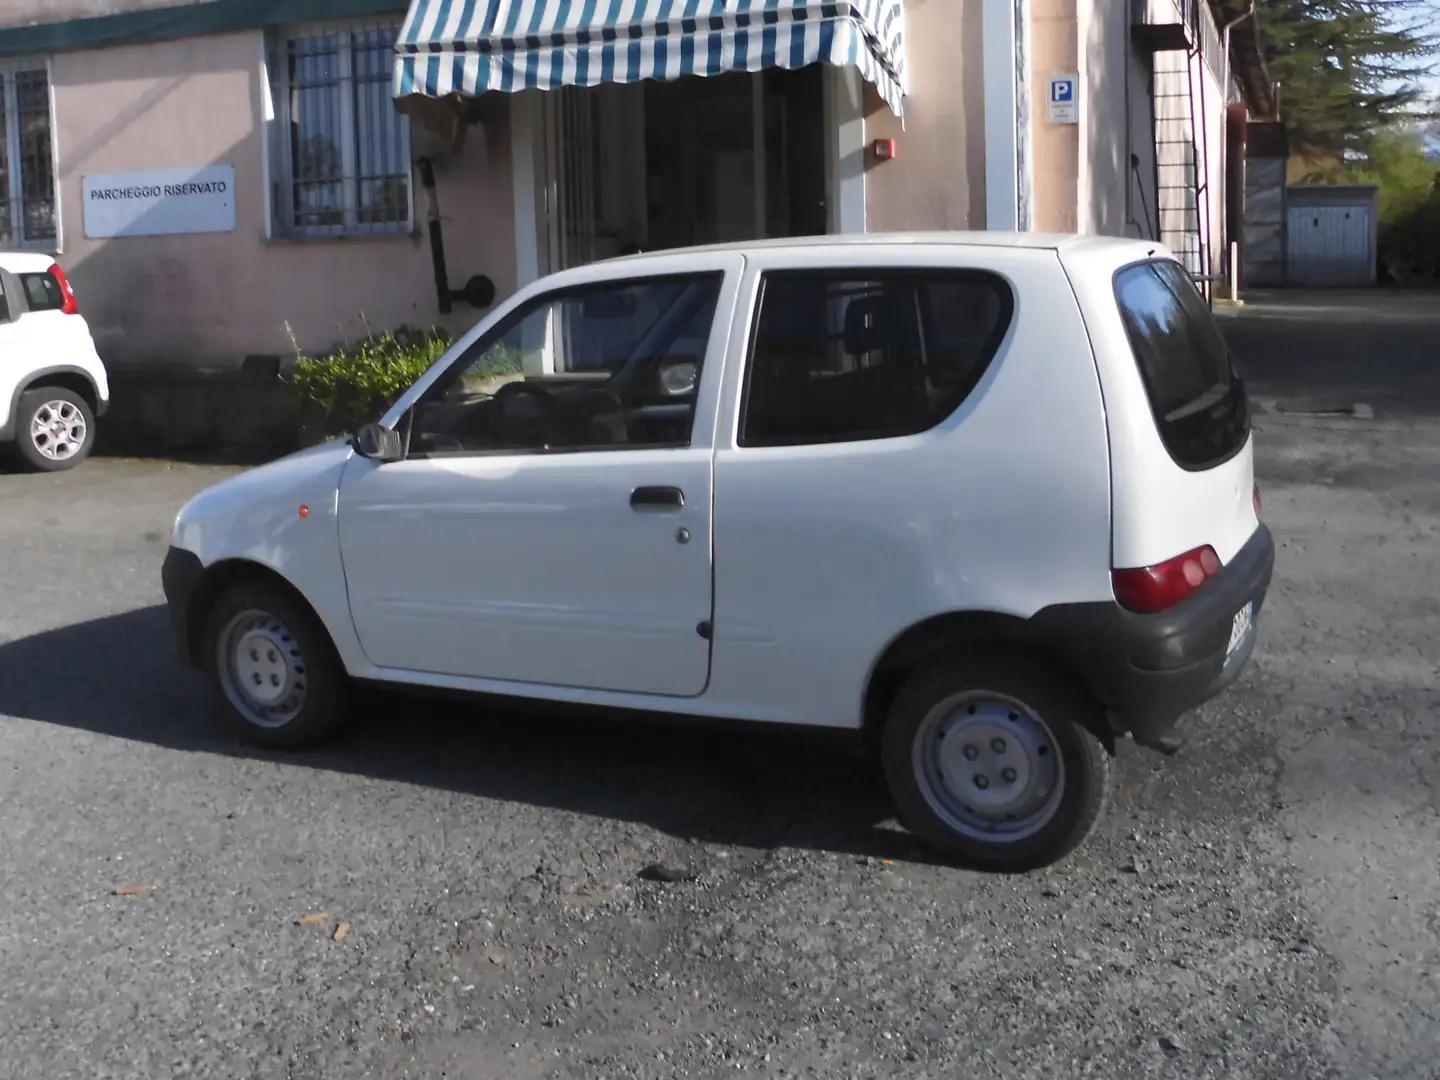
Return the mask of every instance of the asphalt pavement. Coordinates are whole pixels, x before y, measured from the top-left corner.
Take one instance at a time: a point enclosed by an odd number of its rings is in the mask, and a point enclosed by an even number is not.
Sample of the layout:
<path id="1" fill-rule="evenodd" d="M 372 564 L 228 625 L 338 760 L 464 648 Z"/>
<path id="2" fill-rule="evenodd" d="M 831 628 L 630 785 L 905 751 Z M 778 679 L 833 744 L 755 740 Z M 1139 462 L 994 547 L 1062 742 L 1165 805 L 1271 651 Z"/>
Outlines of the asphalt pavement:
<path id="1" fill-rule="evenodd" d="M 1440 683 L 1440 409 L 1427 406 L 1425 355 L 1440 364 L 1440 326 L 1419 315 L 1385 326 L 1409 361 L 1390 365 L 1367 354 L 1367 296 L 1350 323 L 1287 314 L 1284 297 L 1225 320 L 1258 390 L 1258 475 L 1280 555 L 1254 664 L 1238 686 L 1194 717 L 1191 744 L 1174 759 L 1122 746 L 1117 796 L 1095 840 L 1065 864 L 1029 876 L 988 876 L 929 863 L 894 825 L 876 769 L 811 738 L 692 731 L 374 699 L 360 728 L 325 751 L 287 756 L 247 751 L 208 723 L 200 680 L 174 660 L 157 575 L 177 507 L 227 470 L 100 458 L 63 477 L 0 476 L 0 1076 L 8 1078 L 307 1078 L 1036 1077 L 1426 1078 L 1440 1076 L 1440 748 L 1435 711 Z M 1335 396 L 1373 403 L 1373 419 L 1330 410 Z M 659 862 L 683 880 L 651 881 L 641 871 Z M 1289 360 L 1272 352 L 1278 319 Z"/>

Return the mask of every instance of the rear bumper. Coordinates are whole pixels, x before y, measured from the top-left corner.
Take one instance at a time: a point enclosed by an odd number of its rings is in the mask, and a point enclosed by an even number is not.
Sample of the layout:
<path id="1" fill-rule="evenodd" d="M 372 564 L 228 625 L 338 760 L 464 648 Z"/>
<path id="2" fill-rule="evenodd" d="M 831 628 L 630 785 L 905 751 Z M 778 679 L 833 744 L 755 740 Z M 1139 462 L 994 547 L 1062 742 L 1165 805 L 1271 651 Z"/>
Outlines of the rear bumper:
<path id="1" fill-rule="evenodd" d="M 166 600 L 169 618 L 177 650 L 183 662 L 192 667 L 196 665 L 189 624 L 192 598 L 204 569 L 197 555 L 172 545 L 168 550 L 161 569 L 162 587 Z"/>
<path id="2" fill-rule="evenodd" d="M 1224 691 L 1238 679 L 1256 646 L 1259 616 L 1273 575 L 1274 545 L 1270 531 L 1262 523 L 1241 551 L 1202 588 L 1178 606 L 1153 616 L 1127 612 L 1114 601 L 1056 606 L 1038 612 L 1032 621 L 1050 648 L 1084 679 L 1108 710 L 1115 734 L 1130 733 L 1139 744 L 1166 748 L 1182 715 Z M 1248 627 L 1233 638 L 1239 612 L 1250 609 Z"/>

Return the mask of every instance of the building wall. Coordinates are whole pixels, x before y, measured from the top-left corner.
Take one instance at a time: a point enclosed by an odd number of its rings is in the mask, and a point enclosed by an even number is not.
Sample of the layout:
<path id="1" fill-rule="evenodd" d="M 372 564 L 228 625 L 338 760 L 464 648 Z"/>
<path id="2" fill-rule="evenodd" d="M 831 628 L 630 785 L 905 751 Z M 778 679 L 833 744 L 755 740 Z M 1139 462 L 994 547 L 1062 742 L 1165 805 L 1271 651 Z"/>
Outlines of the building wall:
<path id="1" fill-rule="evenodd" d="M 1103 0 L 1033 0 L 1033 68 L 1036 228 L 1041 231 L 1076 232 L 1155 239 L 1162 231 L 1156 163 L 1175 148 L 1157 151 L 1157 134 L 1163 142 L 1192 138 L 1189 116 L 1166 121 L 1164 111 L 1196 109 L 1201 145 L 1195 159 L 1201 175 L 1208 177 L 1208 199 L 1199 214 L 1215 266 L 1222 264 L 1224 190 L 1223 153 L 1225 103 L 1217 76 L 1199 55 L 1190 61 L 1184 52 L 1149 53 L 1133 43 L 1129 5 Z M 1079 123 L 1057 124 L 1047 121 L 1044 105 L 1050 76 L 1073 74 L 1079 77 Z M 1148 8 L 1136 14 L 1155 23 L 1178 22 L 1182 16 L 1175 0 L 1147 0 Z"/>
<path id="2" fill-rule="evenodd" d="M 1081 73 L 1079 5 L 1076 0 L 1032 0 L 1032 56 L 1031 79 L 1034 197 L 1034 228 L 1041 232 L 1072 233 L 1082 231 L 1080 212 L 1081 174 L 1081 131 L 1087 111 L 1092 109 L 1082 76 L 1080 87 L 1080 124 L 1054 124 L 1045 118 L 1049 78 L 1057 75 Z"/>
<path id="3" fill-rule="evenodd" d="M 910 85 L 903 126 L 873 94 L 867 93 L 866 141 L 890 136 L 897 140 L 897 160 L 872 165 L 866 177 L 867 231 L 982 229 L 985 225 L 983 51 L 979 3 L 956 4 L 947 0 L 907 0 L 906 31 Z"/>
<path id="4" fill-rule="evenodd" d="M 1130 30 L 1130 20 L 1124 7 L 1090 0 L 1079 0 L 1079 22 L 1085 46 L 1080 55 L 1085 113 L 1081 136 L 1087 161 L 1081 211 L 1082 231 L 1107 235 L 1154 239 L 1157 235 L 1155 175 L 1154 106 L 1151 94 L 1151 64 L 1149 54 L 1135 47 Z"/>
<path id="5" fill-rule="evenodd" d="M 291 332 L 302 350 L 316 350 L 366 331 L 439 322 L 429 250 L 422 236 L 288 242 L 266 239 L 265 192 L 268 183 L 261 118 L 263 35 L 257 31 L 59 55 L 51 60 L 63 262 L 69 270 L 104 359 L 117 366 L 171 363 L 202 367 L 227 366 L 250 354 L 293 354 Z M 236 229 L 233 233 L 91 240 L 85 237 L 81 200 L 83 177 L 91 173 L 212 165 L 231 164 L 236 170 Z M 508 135 L 472 136 L 458 158 L 441 155 L 436 168 L 453 284 L 479 271 L 491 275 L 502 295 L 514 287 L 514 236 L 509 180 Z M 451 325 L 472 323 L 480 314 L 461 307 Z M 423 144 L 428 136 L 415 124 L 413 142 Z M 415 216 L 423 225 L 423 201 Z"/>

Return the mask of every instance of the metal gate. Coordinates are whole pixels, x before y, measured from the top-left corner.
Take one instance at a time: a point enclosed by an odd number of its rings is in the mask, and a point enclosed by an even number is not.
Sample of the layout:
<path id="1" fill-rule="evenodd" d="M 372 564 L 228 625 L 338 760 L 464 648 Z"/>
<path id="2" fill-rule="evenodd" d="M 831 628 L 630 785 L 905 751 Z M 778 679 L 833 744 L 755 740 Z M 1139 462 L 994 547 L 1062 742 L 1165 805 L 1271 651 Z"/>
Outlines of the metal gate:
<path id="1" fill-rule="evenodd" d="M 1371 283 L 1371 235 L 1370 207 L 1363 204 L 1290 207 L 1287 216 L 1287 246 L 1288 280 L 1293 284 L 1319 286 L 1361 286 Z"/>

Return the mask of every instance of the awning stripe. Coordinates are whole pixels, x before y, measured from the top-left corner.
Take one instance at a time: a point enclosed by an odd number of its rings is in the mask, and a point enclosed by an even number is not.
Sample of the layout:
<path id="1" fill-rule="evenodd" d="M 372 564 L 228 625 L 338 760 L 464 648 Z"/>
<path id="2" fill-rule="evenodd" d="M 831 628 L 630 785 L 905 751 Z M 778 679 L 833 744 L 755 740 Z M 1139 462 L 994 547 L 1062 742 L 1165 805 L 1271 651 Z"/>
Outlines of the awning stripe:
<path id="1" fill-rule="evenodd" d="M 395 96 L 470 94 L 556 88 L 776 68 L 794 69 L 820 62 L 857 68 L 879 91 L 894 112 L 900 114 L 906 85 L 904 18 L 901 0 L 414 0 L 398 39 L 394 75 Z"/>

